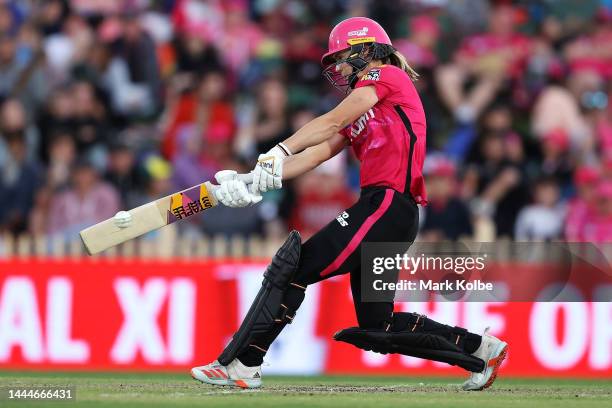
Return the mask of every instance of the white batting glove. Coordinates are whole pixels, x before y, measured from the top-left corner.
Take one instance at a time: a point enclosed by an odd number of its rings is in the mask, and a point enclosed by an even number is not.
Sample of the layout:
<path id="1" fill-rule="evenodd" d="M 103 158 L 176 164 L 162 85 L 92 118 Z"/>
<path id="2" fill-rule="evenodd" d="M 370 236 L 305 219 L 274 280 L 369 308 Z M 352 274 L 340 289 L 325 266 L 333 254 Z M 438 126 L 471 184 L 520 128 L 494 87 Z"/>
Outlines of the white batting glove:
<path id="1" fill-rule="evenodd" d="M 252 192 L 256 194 L 262 192 L 282 188 L 282 176 L 283 160 L 292 154 L 291 153 L 288 148 L 281 143 L 279 144 L 266 153 L 259 155 L 257 164 L 253 172 L 253 177 Z"/>
<path id="2" fill-rule="evenodd" d="M 218 201 L 226 206 L 234 208 L 246 207 L 247 206 L 258 202 L 262 199 L 261 195 L 252 194 L 247 187 L 244 181 L 240 180 L 236 171 L 230 170 L 223 170 L 215 174 L 215 178 L 219 184 L 219 187 L 213 192 Z"/>

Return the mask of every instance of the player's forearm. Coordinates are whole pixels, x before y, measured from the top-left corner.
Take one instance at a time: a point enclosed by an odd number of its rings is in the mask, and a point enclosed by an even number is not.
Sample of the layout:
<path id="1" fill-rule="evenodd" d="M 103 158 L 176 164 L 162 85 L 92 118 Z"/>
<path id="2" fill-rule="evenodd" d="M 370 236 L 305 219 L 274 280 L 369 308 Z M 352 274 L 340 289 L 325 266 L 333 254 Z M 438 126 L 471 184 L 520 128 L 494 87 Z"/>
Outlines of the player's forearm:
<path id="1" fill-rule="evenodd" d="M 319 165 L 323 161 L 313 152 L 314 148 L 310 147 L 295 155 L 291 156 L 284 160 L 283 165 L 283 179 L 286 180 L 297 177 L 311 170 Z"/>
<path id="2" fill-rule="evenodd" d="M 311 170 L 337 154 L 343 149 L 347 142 L 345 138 L 340 134 L 336 134 L 328 140 L 318 145 L 309 147 L 297 154 L 286 158 L 283 162 L 283 179 L 290 179 L 298 176 Z"/>
<path id="3" fill-rule="evenodd" d="M 309 147 L 318 145 L 328 140 L 339 132 L 346 124 L 340 123 L 340 121 L 334 119 L 332 115 L 326 114 L 312 120 L 301 128 L 282 143 L 293 153 L 298 153 Z"/>

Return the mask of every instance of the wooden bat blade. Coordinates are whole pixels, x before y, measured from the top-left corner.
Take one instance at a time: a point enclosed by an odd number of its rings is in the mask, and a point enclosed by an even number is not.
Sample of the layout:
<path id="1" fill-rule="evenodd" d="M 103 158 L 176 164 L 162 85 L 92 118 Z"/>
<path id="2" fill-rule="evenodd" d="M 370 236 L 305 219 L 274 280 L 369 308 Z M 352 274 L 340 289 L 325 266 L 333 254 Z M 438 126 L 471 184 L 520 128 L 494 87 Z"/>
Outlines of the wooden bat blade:
<path id="1" fill-rule="evenodd" d="M 215 186 L 208 182 L 200 184 L 140 206 L 128 211 L 132 217 L 132 223 L 126 228 L 120 228 L 115 225 L 113 217 L 80 231 L 80 237 L 87 251 L 91 255 L 160 228 L 164 226 L 182 219 L 194 216 L 218 204 L 213 193 Z"/>

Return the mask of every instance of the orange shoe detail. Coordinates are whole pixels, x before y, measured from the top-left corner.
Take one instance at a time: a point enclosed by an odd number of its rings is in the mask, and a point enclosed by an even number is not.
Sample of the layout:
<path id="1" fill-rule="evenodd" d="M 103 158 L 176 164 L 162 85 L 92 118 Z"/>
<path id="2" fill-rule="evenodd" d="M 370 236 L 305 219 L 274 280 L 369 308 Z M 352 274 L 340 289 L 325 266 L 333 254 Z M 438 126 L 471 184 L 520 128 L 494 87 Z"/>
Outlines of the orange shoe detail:
<path id="1" fill-rule="evenodd" d="M 499 356 L 489 361 L 489 366 L 493 366 L 493 371 L 491 376 L 487 382 L 481 389 L 485 389 L 491 386 L 495 380 L 499 369 L 502 363 L 506 357 L 507 355 L 508 346 L 506 346 L 499 355 Z"/>

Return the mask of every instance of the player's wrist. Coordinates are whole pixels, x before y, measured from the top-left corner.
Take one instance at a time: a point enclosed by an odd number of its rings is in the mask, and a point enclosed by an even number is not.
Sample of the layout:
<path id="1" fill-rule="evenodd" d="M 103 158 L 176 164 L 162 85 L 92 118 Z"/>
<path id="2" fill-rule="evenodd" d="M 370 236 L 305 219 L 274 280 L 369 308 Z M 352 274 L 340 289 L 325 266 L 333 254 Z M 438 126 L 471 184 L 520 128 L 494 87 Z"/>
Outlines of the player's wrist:
<path id="1" fill-rule="evenodd" d="M 287 157 L 291 156 L 292 154 L 291 150 L 282 142 L 280 142 L 274 147 L 277 148 Z"/>

